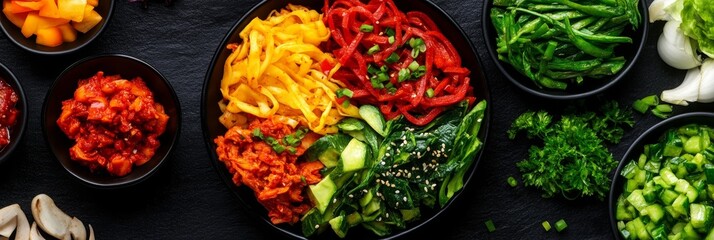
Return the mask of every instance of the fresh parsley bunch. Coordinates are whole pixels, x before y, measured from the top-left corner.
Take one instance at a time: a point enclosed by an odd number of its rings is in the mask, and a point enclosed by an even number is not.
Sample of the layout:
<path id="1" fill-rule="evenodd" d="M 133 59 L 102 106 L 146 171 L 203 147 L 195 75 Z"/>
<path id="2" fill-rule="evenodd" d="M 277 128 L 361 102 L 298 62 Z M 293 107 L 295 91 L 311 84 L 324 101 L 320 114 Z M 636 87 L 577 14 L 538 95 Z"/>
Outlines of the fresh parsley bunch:
<path id="1" fill-rule="evenodd" d="M 598 113 L 590 111 L 566 114 L 560 117 L 559 121 L 555 122 L 552 115 L 544 111 L 535 112 L 531 111 L 525 112 L 516 119 L 507 133 L 510 139 L 514 139 L 518 133 L 523 131 L 529 139 L 542 139 L 542 146 L 533 145 L 529 150 L 528 159 L 518 162 L 517 166 L 522 174 L 523 181 L 526 186 L 534 186 L 544 191 L 543 197 L 549 198 L 558 193 L 569 199 L 574 199 L 578 197 L 595 196 L 601 201 L 609 190 L 610 180 L 608 176 L 612 169 L 616 167 L 617 163 L 605 145 L 605 141 L 615 144 L 620 141 L 624 133 L 624 126 L 632 127 L 634 123 L 631 110 L 620 108 L 617 102 L 611 101 L 603 105 Z"/>

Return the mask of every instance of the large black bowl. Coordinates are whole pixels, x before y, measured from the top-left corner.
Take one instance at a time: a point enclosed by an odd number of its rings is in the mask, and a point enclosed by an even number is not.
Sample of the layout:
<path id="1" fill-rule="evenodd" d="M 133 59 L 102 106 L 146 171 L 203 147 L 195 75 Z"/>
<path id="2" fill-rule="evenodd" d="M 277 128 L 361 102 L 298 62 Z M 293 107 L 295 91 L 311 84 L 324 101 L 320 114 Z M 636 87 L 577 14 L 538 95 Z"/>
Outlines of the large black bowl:
<path id="1" fill-rule="evenodd" d="M 9 128 L 10 132 L 10 143 L 6 146 L 0 149 L 0 163 L 4 162 L 11 154 L 14 151 L 21 141 L 25 131 L 28 119 L 28 108 L 25 93 L 19 81 L 7 67 L 0 63 L 0 79 L 4 80 L 7 84 L 13 88 L 19 99 L 15 107 L 19 110 L 15 125 Z"/>
<path id="2" fill-rule="evenodd" d="M 623 239 L 618 230 L 615 214 L 617 201 L 623 190 L 626 179 L 620 174 L 623 168 L 630 162 L 639 158 L 639 156 L 644 150 L 644 146 L 650 144 L 657 143 L 667 130 L 680 127 L 687 124 L 702 124 L 714 126 L 714 113 L 706 112 L 693 112 L 679 115 L 669 118 L 655 125 L 647 130 L 635 140 L 635 141 L 629 148 L 621 160 L 615 172 L 610 190 L 608 207 L 612 231 L 615 239 Z"/>
<path id="3" fill-rule="evenodd" d="M 626 28 L 623 35 L 632 37 L 633 44 L 622 44 L 614 50 L 617 56 L 624 56 L 627 62 L 623 68 L 615 75 L 598 79 L 585 79 L 584 83 L 578 86 L 569 82 L 567 90 L 562 90 L 543 88 L 539 87 L 529 78 L 519 72 L 509 64 L 498 59 L 497 46 L 496 40 L 497 34 L 491 20 L 491 10 L 493 6 L 493 0 L 487 0 L 484 4 L 482 15 L 483 34 L 488 52 L 497 67 L 507 79 L 519 88 L 533 95 L 546 98 L 553 99 L 567 100 L 588 97 L 599 93 L 614 85 L 623 78 L 636 63 L 645 45 L 649 29 L 647 4 L 645 0 L 639 0 L 639 11 L 642 17 L 642 22 L 635 32 L 630 28 Z"/>
<path id="4" fill-rule="evenodd" d="M 52 152 L 66 170 L 72 175 L 88 185 L 99 188 L 115 188 L 131 186 L 146 179 L 158 170 L 161 165 L 167 161 L 179 138 L 181 122 L 181 112 L 179 100 L 173 88 L 166 78 L 158 71 L 147 63 L 130 56 L 113 54 L 85 58 L 68 67 L 55 81 L 46 96 L 42 112 L 42 124 L 44 136 Z M 99 71 L 103 71 L 106 76 L 119 74 L 123 79 L 132 79 L 140 76 L 153 93 L 155 101 L 163 105 L 165 113 L 170 117 L 165 132 L 159 137 L 160 145 L 151 159 L 141 166 L 134 166 L 130 174 L 122 177 L 114 177 L 107 174 L 93 173 L 86 167 L 71 159 L 69 155 L 69 148 L 76 143 L 67 137 L 58 126 L 56 122 L 62 110 L 62 101 L 73 98 L 79 80 L 90 78 Z"/>
<path id="5" fill-rule="evenodd" d="M 78 50 L 89 44 L 103 32 L 112 16 L 116 0 L 100 0 L 98 6 L 93 9 L 102 16 L 101 22 L 96 26 L 86 33 L 77 32 L 77 39 L 73 42 L 67 42 L 55 47 L 49 47 L 37 44 L 35 41 L 35 35 L 27 39 L 21 32 L 21 28 L 16 26 L 0 11 L 0 26 L 11 42 L 26 50 L 37 54 L 50 55 L 58 55 L 70 53 Z"/>
<path id="6" fill-rule="evenodd" d="M 223 76 L 224 63 L 231 52 L 225 48 L 230 43 L 237 43 L 241 41 L 239 33 L 252 19 L 259 17 L 263 19 L 267 17 L 271 11 L 285 7 L 289 3 L 307 6 L 319 11 L 325 2 L 321 0 L 266 0 L 261 2 L 240 19 L 228 33 L 217 50 L 208 70 L 203 88 L 201 106 L 201 113 L 204 136 L 208 148 L 212 163 L 223 180 L 236 195 L 241 205 L 245 207 L 253 216 L 286 236 L 303 239 L 299 224 L 291 226 L 285 224 L 279 225 L 272 225 L 264 207 L 258 203 L 252 190 L 246 187 L 236 187 L 232 181 L 232 176 L 227 170 L 224 164 L 219 161 L 215 152 L 216 146 L 213 140 L 218 136 L 223 135 L 227 129 L 217 120 L 221 114 L 218 103 L 222 98 L 220 90 L 220 83 Z M 456 24 L 452 18 L 432 2 L 424 0 L 415 1 L 409 0 L 395 0 L 396 5 L 403 11 L 419 10 L 425 13 L 431 17 L 444 34 L 460 52 L 464 66 L 471 70 L 471 82 L 477 98 L 490 100 L 488 88 L 477 53 L 461 28 Z M 458 200 L 461 192 L 458 192 L 444 208 L 431 211 L 423 211 L 421 220 L 409 224 L 405 230 L 398 230 L 385 238 L 391 238 L 403 235 L 435 219 L 456 200 Z M 377 236 L 360 228 L 351 229 L 347 237 L 357 239 L 371 239 Z M 485 142 L 491 114 L 487 111 L 479 138 Z M 464 188 L 466 188 L 481 157 L 480 153 L 469 171 Z M 324 238 L 330 234 L 322 234 Z"/>

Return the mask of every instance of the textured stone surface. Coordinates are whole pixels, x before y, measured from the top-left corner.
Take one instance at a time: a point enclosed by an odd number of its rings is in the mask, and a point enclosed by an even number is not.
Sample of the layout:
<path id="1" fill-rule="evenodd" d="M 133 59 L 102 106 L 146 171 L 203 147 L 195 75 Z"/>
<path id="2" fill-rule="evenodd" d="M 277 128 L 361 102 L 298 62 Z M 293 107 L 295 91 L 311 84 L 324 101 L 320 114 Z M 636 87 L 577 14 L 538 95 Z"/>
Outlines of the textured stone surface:
<path id="1" fill-rule="evenodd" d="M 92 44 L 81 51 L 67 56 L 49 57 L 34 55 L 14 46 L 5 35 L 0 36 L 0 61 L 11 69 L 21 81 L 29 99 L 30 119 L 25 138 L 11 160 L 0 165 L 0 207 L 19 202 L 26 213 L 30 213 L 29 205 L 33 196 L 42 192 L 52 196 L 60 208 L 94 226 L 98 239 L 156 239 L 179 238 L 222 239 L 260 239 L 274 236 L 271 230 L 240 208 L 238 200 L 221 181 L 209 160 L 200 125 L 200 92 L 209 63 L 216 49 L 233 24 L 258 1 L 254 0 L 210 1 L 178 0 L 172 7 L 165 7 L 155 0 L 147 10 L 123 0 L 117 0 L 114 17 L 103 35 Z M 93 189 L 83 185 L 66 172 L 50 153 L 45 143 L 40 125 L 41 106 L 50 84 L 63 69 L 79 59 L 101 53 L 121 53 L 137 57 L 150 63 L 166 76 L 179 94 L 184 115 L 181 138 L 172 159 L 156 174 L 147 181 L 129 189 L 106 191 Z M 529 142 L 525 140 L 507 140 L 505 133 L 513 120 L 522 112 L 529 109 L 559 110 L 564 102 L 548 101 L 531 96 L 512 85 L 498 71 L 485 48 L 481 24 L 482 0 L 460 1 L 435 0 L 437 4 L 453 17 L 468 35 L 479 53 L 490 85 L 493 120 L 484 155 L 472 181 L 458 202 L 436 221 L 410 234 L 409 238 L 428 236 L 453 239 L 612 239 L 607 210 L 607 203 L 591 199 L 571 201 L 560 198 L 542 199 L 539 191 L 521 186 L 512 189 L 505 181 L 510 175 L 521 179 L 514 163 L 524 159 Z M 628 106 L 636 99 L 679 85 L 685 73 L 665 66 L 656 53 L 656 40 L 664 24 L 656 23 L 652 27 L 642 58 L 623 81 L 596 98 L 617 100 Z M 612 147 L 614 158 L 619 160 L 637 136 L 660 120 L 650 115 L 636 115 L 637 125 L 626 133 L 622 143 Z M 540 224 L 545 219 L 552 223 L 562 218 L 570 225 L 565 232 L 544 232 Z M 711 110 L 712 106 L 697 105 L 687 108 L 675 108 L 679 111 Z M 490 219 L 495 223 L 497 230 L 488 234 L 484 222 Z"/>

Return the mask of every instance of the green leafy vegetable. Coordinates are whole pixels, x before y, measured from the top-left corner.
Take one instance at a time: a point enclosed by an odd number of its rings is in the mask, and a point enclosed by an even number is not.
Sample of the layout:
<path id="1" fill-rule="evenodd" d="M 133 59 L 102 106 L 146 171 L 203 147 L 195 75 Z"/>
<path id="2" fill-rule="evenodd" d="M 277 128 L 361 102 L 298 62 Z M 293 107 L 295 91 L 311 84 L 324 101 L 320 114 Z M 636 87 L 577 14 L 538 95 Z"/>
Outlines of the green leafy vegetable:
<path id="1" fill-rule="evenodd" d="M 699 50 L 706 54 L 710 57 L 714 57 L 714 6 L 710 1 L 700 0 L 683 0 L 683 7 L 681 13 L 682 22 L 680 26 L 685 35 L 697 40 Z"/>
<path id="2" fill-rule="evenodd" d="M 458 191 L 462 188 L 465 175 L 483 144 L 477 137 L 485 114 L 486 102 L 482 101 L 469 110 L 468 102 L 464 101 L 446 111 L 425 126 L 417 126 L 410 123 L 403 117 L 385 122 L 380 112 L 372 106 L 364 105 L 360 108 L 360 114 L 365 120 L 348 118 L 342 120 L 338 125 L 341 133 L 320 138 L 306 151 L 305 156 L 308 160 L 320 160 L 327 168 L 322 172 L 324 177 L 320 183 L 309 186 L 309 195 L 317 207 L 309 211 L 302 219 L 302 229 L 305 236 L 313 235 L 324 227 L 330 228 L 339 236 L 344 236 L 351 227 L 360 225 L 380 236 L 388 235 L 392 230 L 405 228 L 407 223 L 419 219 L 423 207 L 432 208 L 444 205 Z"/>
<path id="3" fill-rule="evenodd" d="M 558 121 L 554 122 L 553 116 L 544 111 L 532 112 L 525 112 L 516 119 L 507 133 L 510 139 L 514 139 L 518 133 L 523 131 L 529 139 L 537 138 L 543 141 L 542 146 L 530 146 L 528 159 L 518 162 L 517 166 L 522 174 L 522 180 L 525 186 L 533 186 L 543 190 L 543 197 L 548 198 L 560 193 L 567 198 L 571 199 L 579 197 L 594 196 L 602 200 L 609 190 L 610 180 L 607 176 L 617 164 L 612 155 L 605 146 L 605 141 L 612 143 L 618 143 L 624 134 L 624 126 L 632 127 L 634 124 L 631 111 L 619 107 L 617 102 L 608 102 L 601 107 L 599 113 L 588 111 L 580 113 L 569 113 L 562 116 Z"/>
<path id="4" fill-rule="evenodd" d="M 632 43 L 632 38 L 621 35 L 626 26 L 635 29 L 641 24 L 641 18 L 638 9 L 638 0 L 587 1 L 561 0 L 544 1 L 540 0 L 496 0 L 490 13 L 491 21 L 497 33 L 496 46 L 499 60 L 509 64 L 522 74 L 533 80 L 537 87 L 555 89 L 565 89 L 572 84 L 580 85 L 588 78 L 600 78 L 616 74 L 622 69 L 626 61 L 623 57 L 617 55 L 614 50 L 618 45 Z"/>

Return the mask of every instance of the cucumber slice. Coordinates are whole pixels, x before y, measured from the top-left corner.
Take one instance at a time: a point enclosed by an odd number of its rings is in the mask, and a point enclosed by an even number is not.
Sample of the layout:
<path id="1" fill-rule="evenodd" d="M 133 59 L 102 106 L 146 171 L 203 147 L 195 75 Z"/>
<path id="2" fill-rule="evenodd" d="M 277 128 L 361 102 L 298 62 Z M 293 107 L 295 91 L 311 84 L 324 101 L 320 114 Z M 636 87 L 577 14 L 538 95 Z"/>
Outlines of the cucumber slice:
<path id="1" fill-rule="evenodd" d="M 386 125 L 385 120 L 382 114 L 377 107 L 370 105 L 362 105 L 359 109 L 359 113 L 362 118 L 366 121 L 368 125 L 372 127 L 376 132 L 382 136 L 386 136 L 385 125 Z"/>

